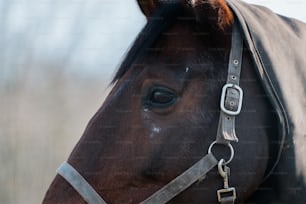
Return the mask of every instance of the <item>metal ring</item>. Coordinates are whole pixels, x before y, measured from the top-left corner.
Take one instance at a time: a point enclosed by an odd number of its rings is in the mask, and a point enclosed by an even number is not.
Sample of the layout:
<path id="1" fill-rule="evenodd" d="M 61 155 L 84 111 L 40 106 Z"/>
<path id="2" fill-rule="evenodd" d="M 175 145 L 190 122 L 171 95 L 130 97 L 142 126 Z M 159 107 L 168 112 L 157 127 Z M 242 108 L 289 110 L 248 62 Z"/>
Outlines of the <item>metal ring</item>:
<path id="1" fill-rule="evenodd" d="M 234 150 L 231 144 L 229 143 L 223 145 L 227 145 L 225 146 L 229 147 L 231 154 L 229 160 L 224 162 L 225 165 L 229 164 L 233 159 L 234 157 Z M 212 154 L 212 149 L 215 144 L 218 144 L 217 141 L 213 141 L 215 142 L 212 142 L 208 149 L 208 154 Z"/>

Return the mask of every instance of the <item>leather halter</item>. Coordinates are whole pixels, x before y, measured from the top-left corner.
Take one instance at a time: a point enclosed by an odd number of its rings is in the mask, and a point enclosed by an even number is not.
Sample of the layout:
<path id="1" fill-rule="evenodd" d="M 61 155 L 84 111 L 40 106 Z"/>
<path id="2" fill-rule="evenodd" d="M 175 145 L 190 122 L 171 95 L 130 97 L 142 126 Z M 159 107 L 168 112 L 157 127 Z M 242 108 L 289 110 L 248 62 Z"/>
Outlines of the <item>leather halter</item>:
<path id="1" fill-rule="evenodd" d="M 239 142 L 235 132 L 235 116 L 239 114 L 241 109 L 243 96 L 242 90 L 239 86 L 240 73 L 242 60 L 243 42 L 237 23 L 234 22 L 232 36 L 232 46 L 229 61 L 227 83 L 223 86 L 220 104 L 221 109 L 216 141 L 211 144 L 207 154 L 200 160 L 184 172 L 162 188 L 145 200 L 140 203 L 143 204 L 165 204 L 199 180 L 205 177 L 205 175 L 220 163 L 215 157 L 212 152 L 212 149 L 215 144 L 227 145 L 231 151 L 231 155 L 229 160 L 224 163 L 226 164 L 230 163 L 234 156 L 234 151 L 230 143 L 232 141 Z M 107 204 L 87 181 L 80 175 L 76 169 L 66 162 L 65 162 L 55 171 L 64 178 L 83 198 L 88 204 Z M 234 203 L 235 199 L 230 202 L 220 202 L 223 203 Z"/>

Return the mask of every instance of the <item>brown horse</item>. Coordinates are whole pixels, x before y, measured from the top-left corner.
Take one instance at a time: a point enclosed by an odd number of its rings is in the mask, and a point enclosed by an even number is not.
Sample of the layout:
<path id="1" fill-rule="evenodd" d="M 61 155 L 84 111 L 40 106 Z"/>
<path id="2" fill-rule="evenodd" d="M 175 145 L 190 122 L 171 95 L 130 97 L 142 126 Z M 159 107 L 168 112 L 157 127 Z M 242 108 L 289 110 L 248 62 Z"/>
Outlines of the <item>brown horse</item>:
<path id="1" fill-rule="evenodd" d="M 115 86 L 102 106 L 89 123 L 82 137 L 71 154 L 67 162 L 77 170 L 107 203 L 139 203 L 164 186 L 206 155 L 209 145 L 215 140 L 220 114 L 220 92 L 227 78 L 229 56 L 231 51 L 234 16 L 231 10 L 224 0 L 214 0 L 168 1 L 138 0 L 141 9 L 148 18 L 148 22 L 123 62 L 114 79 Z M 237 189 L 237 203 L 306 203 L 306 190 L 303 178 L 296 175 L 293 142 L 288 138 L 285 149 L 279 129 L 279 117 L 259 80 L 249 49 L 244 45 L 240 84 L 244 92 L 242 112 L 236 119 L 236 132 L 239 138 L 239 143 L 234 143 L 235 157 L 228 166 L 232 169 L 228 182 Z M 217 203 L 216 191 L 223 188 L 223 181 L 216 168 L 212 168 L 204 178 L 200 179 L 170 201 L 170 203 Z M 57 175 L 46 194 L 43 203 L 86 203 L 76 190 L 62 176 Z M 228 155 L 227 148 L 218 145 L 214 149 L 214 155 Z M 285 151 L 286 159 L 279 159 L 280 153 Z M 288 185 L 297 187 L 288 189 Z"/>

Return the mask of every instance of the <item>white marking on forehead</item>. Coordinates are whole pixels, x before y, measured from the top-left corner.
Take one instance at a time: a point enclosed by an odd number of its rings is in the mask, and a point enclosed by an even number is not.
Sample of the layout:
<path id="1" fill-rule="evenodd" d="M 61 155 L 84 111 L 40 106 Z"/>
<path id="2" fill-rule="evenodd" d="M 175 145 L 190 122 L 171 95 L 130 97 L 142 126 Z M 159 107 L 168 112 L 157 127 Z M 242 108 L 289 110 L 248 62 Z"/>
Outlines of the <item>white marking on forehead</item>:
<path id="1" fill-rule="evenodd" d="M 189 67 L 186 67 L 185 71 L 186 73 L 189 72 Z"/>
<path id="2" fill-rule="evenodd" d="M 150 138 L 153 138 L 161 132 L 161 128 L 159 127 L 154 124 L 152 124 L 151 129 Z"/>
<path id="3" fill-rule="evenodd" d="M 160 133 L 161 129 L 160 127 L 153 127 L 152 131 L 156 133 Z"/>

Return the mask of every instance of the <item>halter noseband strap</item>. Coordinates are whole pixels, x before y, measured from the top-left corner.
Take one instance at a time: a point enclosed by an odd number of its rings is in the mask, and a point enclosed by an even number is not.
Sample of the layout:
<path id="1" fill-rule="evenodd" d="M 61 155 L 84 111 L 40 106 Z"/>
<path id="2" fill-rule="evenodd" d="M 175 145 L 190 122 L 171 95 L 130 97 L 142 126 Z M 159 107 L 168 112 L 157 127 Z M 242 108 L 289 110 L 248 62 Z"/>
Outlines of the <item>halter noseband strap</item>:
<path id="1" fill-rule="evenodd" d="M 93 188 L 79 173 L 79 172 L 66 162 L 65 162 L 60 165 L 60 167 L 55 171 L 60 175 L 78 192 L 87 203 L 92 204 L 107 204 Z"/>
<path id="2" fill-rule="evenodd" d="M 164 204 L 172 199 L 185 190 L 197 181 L 203 179 L 208 172 L 216 166 L 220 167 L 220 162 L 214 156 L 211 151 L 212 147 L 216 144 L 220 144 L 227 145 L 231 150 L 231 158 L 223 164 L 228 164 L 232 159 L 234 155 L 234 151 L 230 143 L 232 141 L 239 142 L 235 132 L 235 116 L 239 114 L 241 109 L 243 94 L 242 90 L 239 86 L 240 72 L 241 68 L 243 45 L 243 41 L 239 31 L 238 25 L 234 22 L 232 36 L 232 45 L 229 62 L 227 83 L 223 87 L 220 106 L 221 110 L 217 134 L 216 141 L 212 143 L 207 153 L 203 158 L 169 183 L 139 204 Z M 106 203 L 84 178 L 70 165 L 66 161 L 57 169 L 57 173 L 61 175 L 83 198 L 88 204 L 106 204 Z M 235 197 L 229 201 L 220 201 L 220 203 L 234 203 Z"/>

